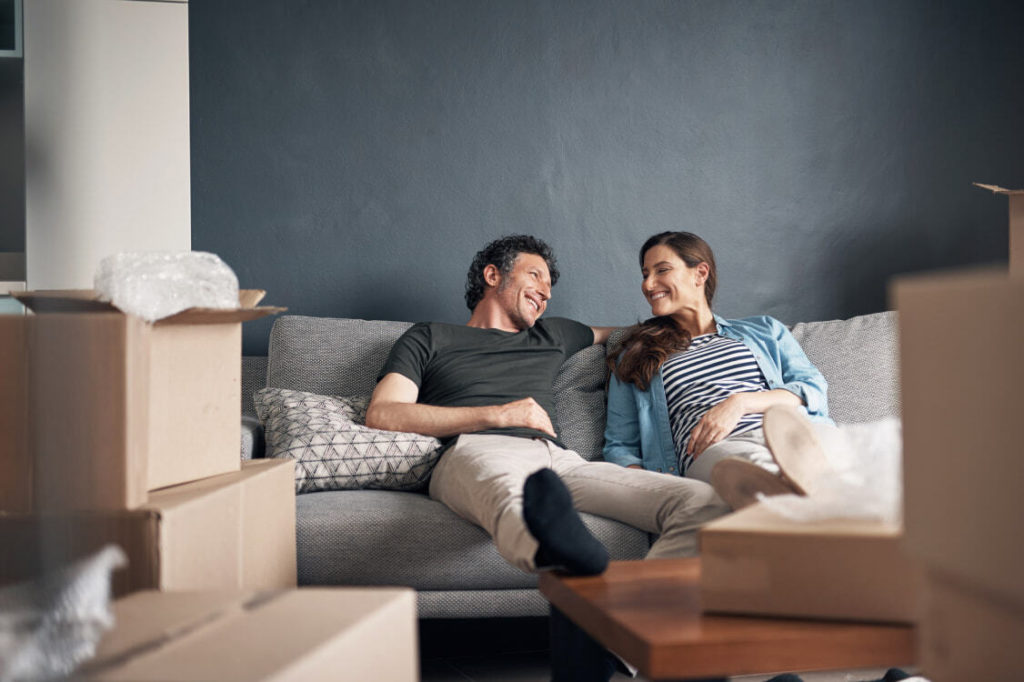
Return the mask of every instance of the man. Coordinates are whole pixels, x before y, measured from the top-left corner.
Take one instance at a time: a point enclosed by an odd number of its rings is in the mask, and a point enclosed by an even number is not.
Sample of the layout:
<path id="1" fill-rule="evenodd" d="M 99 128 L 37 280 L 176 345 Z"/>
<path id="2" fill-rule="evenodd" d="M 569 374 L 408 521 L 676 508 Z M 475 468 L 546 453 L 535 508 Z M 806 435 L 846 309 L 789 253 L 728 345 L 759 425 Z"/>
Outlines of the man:
<path id="1" fill-rule="evenodd" d="M 558 437 L 552 384 L 563 361 L 586 346 L 605 342 L 612 328 L 591 327 L 563 318 L 541 319 L 559 275 L 550 246 L 531 236 L 517 235 L 495 240 L 476 255 L 468 274 L 466 302 L 472 313 L 467 324 L 417 323 L 395 343 L 368 408 L 366 423 L 373 428 L 420 433 L 441 438 L 448 447 L 432 473 L 429 495 L 490 533 L 503 557 L 526 572 L 556 566 L 577 574 L 602 573 L 609 559 L 604 546 L 585 529 L 576 509 L 611 518 L 659 535 L 647 557 L 685 556 L 696 552 L 695 529 L 729 510 L 711 488 L 702 482 L 600 462 L 589 462 L 563 446 Z"/>

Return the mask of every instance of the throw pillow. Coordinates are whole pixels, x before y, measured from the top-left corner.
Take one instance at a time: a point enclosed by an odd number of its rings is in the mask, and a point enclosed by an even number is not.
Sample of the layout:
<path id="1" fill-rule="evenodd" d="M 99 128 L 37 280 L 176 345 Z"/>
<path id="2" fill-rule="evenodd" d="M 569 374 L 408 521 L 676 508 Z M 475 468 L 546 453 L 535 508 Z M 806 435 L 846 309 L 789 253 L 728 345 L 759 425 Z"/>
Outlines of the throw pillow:
<path id="1" fill-rule="evenodd" d="M 377 430 L 364 426 L 369 397 L 326 396 L 280 388 L 265 388 L 254 394 L 254 403 L 265 433 L 267 457 L 292 458 L 296 463 L 296 493 L 330 490 L 354 489 L 415 490 L 424 485 L 440 455 L 441 443 L 437 439 L 419 434 Z"/>

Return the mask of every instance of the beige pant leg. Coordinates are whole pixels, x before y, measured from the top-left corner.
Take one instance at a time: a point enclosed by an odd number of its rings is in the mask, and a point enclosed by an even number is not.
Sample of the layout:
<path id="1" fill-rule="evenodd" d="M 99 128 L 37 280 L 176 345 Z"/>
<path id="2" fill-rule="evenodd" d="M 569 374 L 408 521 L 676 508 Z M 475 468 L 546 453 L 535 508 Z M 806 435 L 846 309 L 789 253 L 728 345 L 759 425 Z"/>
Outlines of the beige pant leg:
<path id="1" fill-rule="evenodd" d="M 685 474 L 686 477 L 708 482 L 714 465 L 723 459 L 733 457 L 745 459 L 776 475 L 780 474 L 780 469 L 766 442 L 763 429 L 759 428 L 751 431 L 724 439 L 709 447 L 691 463 Z M 809 422 L 826 453 L 839 432 L 834 425 L 816 422 Z"/>
<path id="2" fill-rule="evenodd" d="M 730 458 L 741 458 L 752 462 L 774 474 L 778 474 L 780 470 L 767 446 L 763 430 L 758 428 L 751 431 L 726 438 L 708 447 L 698 456 L 692 462 L 685 473 L 685 477 L 710 483 L 711 471 L 716 464 L 723 459 Z"/>
<path id="3" fill-rule="evenodd" d="M 430 497 L 441 502 L 460 516 L 480 526 L 491 535 L 500 554 L 514 566 L 528 572 L 535 570 L 535 556 L 538 544 L 526 527 L 522 514 L 522 496 L 525 479 L 533 472 L 552 465 L 546 441 L 507 436 L 506 435 L 461 435 L 457 442 L 443 455 L 433 471 L 429 487 Z"/>
<path id="4" fill-rule="evenodd" d="M 660 536 L 648 552 L 647 558 L 665 558 L 695 556 L 697 552 L 696 531 L 700 526 L 731 511 L 708 484 L 672 475 L 637 469 L 631 469 L 607 462 L 588 462 L 574 452 L 561 449 L 549 443 L 554 468 L 571 492 L 577 510 L 613 519 Z"/>

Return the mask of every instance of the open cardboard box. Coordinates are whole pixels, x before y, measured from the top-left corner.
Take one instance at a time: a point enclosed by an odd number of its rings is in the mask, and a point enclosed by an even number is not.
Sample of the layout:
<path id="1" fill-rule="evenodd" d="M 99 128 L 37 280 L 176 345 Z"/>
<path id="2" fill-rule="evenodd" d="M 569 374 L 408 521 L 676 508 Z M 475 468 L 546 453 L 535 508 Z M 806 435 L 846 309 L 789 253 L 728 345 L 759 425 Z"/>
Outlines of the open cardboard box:
<path id="1" fill-rule="evenodd" d="M 141 592 L 114 603 L 115 627 L 101 642 L 95 658 L 86 663 L 71 679 L 92 681 L 187 682 L 216 680 L 222 682 L 312 682 L 344 679 L 389 682 L 415 682 L 419 671 L 415 592 L 407 588 L 309 588 L 272 593 L 220 592 Z"/>
<path id="2" fill-rule="evenodd" d="M 24 514 L 0 513 L 0 584 L 24 581 L 87 556 L 110 544 L 118 544 L 128 556 L 129 566 L 113 573 L 113 590 L 119 595 L 150 588 L 169 590 L 274 589 L 296 586 L 296 545 L 294 464 L 291 460 L 271 459 L 245 462 L 240 471 L 154 491 L 147 503 L 133 510 Z"/>
<path id="3" fill-rule="evenodd" d="M 12 511 L 118 510 L 136 508 L 147 500 L 147 491 L 239 469 L 241 401 L 241 323 L 284 311 L 280 307 L 256 307 L 264 291 L 241 290 L 239 307 L 231 310 L 191 309 L 150 324 L 98 300 L 94 291 L 19 292 L 16 297 L 36 314 L 4 320 L 3 349 L 20 353 L 14 364 L 27 369 L 27 387 L 20 398 L 27 402 L 27 446 L 0 461 L 0 509 Z M 5 389 L 4 403 L 18 400 Z M 12 330 L 23 325 L 21 337 Z"/>
<path id="4" fill-rule="evenodd" d="M 891 287 L 892 299 L 899 312 L 904 453 L 903 458 L 905 541 L 907 551 L 931 568 L 997 594 L 1024 609 L 1024 583 L 1019 576 L 1024 562 L 1021 503 L 1024 498 L 1024 464 L 1020 434 L 1024 356 L 1024 278 L 1011 276 L 1003 269 L 991 269 L 899 277 Z"/>
<path id="5" fill-rule="evenodd" d="M 1012 190 L 993 185 L 973 183 L 978 187 L 988 190 L 994 193 L 1008 196 L 1009 202 L 1009 260 L 1010 274 L 1016 276 L 1024 276 L 1024 189 Z"/>
<path id="6" fill-rule="evenodd" d="M 900 544 L 901 528 L 881 522 L 844 519 L 801 522 L 784 519 L 758 503 L 710 523 L 700 529 L 702 607 L 706 611 L 744 614 L 880 621 L 913 622 L 920 616 L 921 569 L 903 554 Z"/>

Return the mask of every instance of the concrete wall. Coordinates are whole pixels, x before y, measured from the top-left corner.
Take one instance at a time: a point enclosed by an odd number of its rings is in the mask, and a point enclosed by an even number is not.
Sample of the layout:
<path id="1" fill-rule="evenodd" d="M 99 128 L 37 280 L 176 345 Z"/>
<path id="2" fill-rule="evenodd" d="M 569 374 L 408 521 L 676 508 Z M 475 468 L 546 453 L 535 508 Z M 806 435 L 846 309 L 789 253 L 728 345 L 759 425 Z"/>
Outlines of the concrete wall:
<path id="1" fill-rule="evenodd" d="M 649 311 L 640 296 L 636 249 L 650 233 L 686 228 L 707 238 L 721 265 L 717 311 L 730 317 L 769 312 L 788 323 L 850 316 L 886 308 L 886 278 L 895 273 L 976 263 L 1007 262 L 1007 200 L 971 187 L 972 180 L 1024 187 L 1023 6 L 1018 2 L 718 0 L 542 0 L 351 1 L 207 0 L 190 6 L 193 248 L 217 252 L 237 270 L 243 286 L 268 289 L 268 301 L 300 314 L 462 322 L 469 316 L 461 299 L 465 271 L 475 250 L 501 233 L 532 232 L 554 245 L 564 273 L 548 312 L 599 324 L 629 324 Z M 247 324 L 245 353 L 263 354 L 270 322 Z"/>

